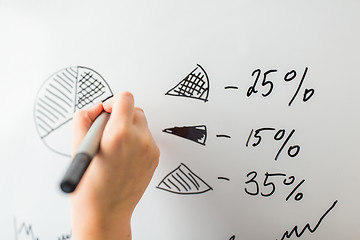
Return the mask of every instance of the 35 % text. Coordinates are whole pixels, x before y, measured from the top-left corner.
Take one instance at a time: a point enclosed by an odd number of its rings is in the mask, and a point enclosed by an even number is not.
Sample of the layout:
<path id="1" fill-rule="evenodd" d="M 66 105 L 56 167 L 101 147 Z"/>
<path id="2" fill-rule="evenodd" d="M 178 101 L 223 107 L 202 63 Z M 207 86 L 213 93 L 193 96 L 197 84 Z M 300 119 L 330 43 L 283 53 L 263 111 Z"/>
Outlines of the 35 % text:
<path id="1" fill-rule="evenodd" d="M 286 173 L 271 173 L 267 172 L 264 174 L 265 176 L 262 186 L 258 183 L 258 175 L 256 171 L 252 171 L 247 174 L 247 178 L 251 178 L 245 182 L 246 185 L 245 192 L 250 195 L 255 196 L 260 195 L 264 197 L 269 197 L 275 193 L 276 189 L 276 183 L 272 180 L 276 177 L 279 178 L 279 177 L 283 178 L 282 184 L 285 186 L 291 186 L 296 185 L 290 192 L 286 198 L 286 202 L 293 196 L 296 201 L 300 201 L 304 196 L 302 192 L 298 192 L 299 187 L 305 182 L 305 179 L 301 180 L 297 185 L 295 182 L 295 177 L 291 176 L 287 177 Z M 261 187 L 261 192 L 260 190 Z"/>

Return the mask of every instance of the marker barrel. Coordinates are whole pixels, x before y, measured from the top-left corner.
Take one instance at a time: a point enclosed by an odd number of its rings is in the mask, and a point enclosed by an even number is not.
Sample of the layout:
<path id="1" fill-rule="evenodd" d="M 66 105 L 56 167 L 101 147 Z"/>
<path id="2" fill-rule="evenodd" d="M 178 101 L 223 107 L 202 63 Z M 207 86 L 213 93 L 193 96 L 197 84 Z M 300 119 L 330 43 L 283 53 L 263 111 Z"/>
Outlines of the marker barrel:
<path id="1" fill-rule="evenodd" d="M 62 190 L 66 193 L 70 193 L 74 191 L 78 185 L 80 181 L 86 170 L 90 164 L 92 159 L 92 157 L 86 153 L 78 153 L 74 158 L 74 159 L 71 163 L 61 182 L 60 186 Z"/>
<path id="2" fill-rule="evenodd" d="M 102 112 L 96 119 L 85 136 L 78 148 L 75 156 L 69 167 L 66 172 L 60 184 L 60 188 L 66 193 L 70 193 L 74 191 L 79 183 L 86 170 L 90 164 L 93 158 L 98 151 L 102 134 L 104 130 L 106 124 L 110 117 L 110 114 L 106 112 Z"/>

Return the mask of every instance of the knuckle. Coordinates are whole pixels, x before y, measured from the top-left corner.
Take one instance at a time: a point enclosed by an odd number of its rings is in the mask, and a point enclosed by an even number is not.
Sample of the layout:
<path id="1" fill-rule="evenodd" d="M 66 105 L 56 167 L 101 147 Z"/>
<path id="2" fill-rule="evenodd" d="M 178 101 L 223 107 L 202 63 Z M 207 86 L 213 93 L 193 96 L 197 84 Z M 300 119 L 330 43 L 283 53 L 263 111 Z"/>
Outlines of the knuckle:
<path id="1" fill-rule="evenodd" d="M 133 94 L 127 91 L 120 93 L 118 99 L 121 101 L 125 100 L 130 101 L 134 101 L 134 97 Z"/>
<path id="2" fill-rule="evenodd" d="M 136 110 L 134 111 L 138 111 L 143 114 L 144 114 L 144 110 L 140 107 L 135 106 L 137 107 L 133 108 Z"/>
<path id="3" fill-rule="evenodd" d="M 150 134 L 147 134 L 143 135 L 140 139 L 140 146 L 147 152 L 151 151 L 152 143 L 151 138 L 152 137 L 148 135 Z"/>
<path id="4" fill-rule="evenodd" d="M 116 128 L 113 128 L 109 129 L 109 131 L 107 135 L 107 138 L 110 146 L 117 146 L 121 145 L 127 141 L 130 136 L 130 132 L 126 127 L 122 126 L 116 126 Z"/>
<path id="5" fill-rule="evenodd" d="M 124 97 L 128 97 L 133 98 L 133 94 L 132 93 L 128 91 L 124 91 L 123 93 L 122 91 L 122 94 Z"/>
<path id="6" fill-rule="evenodd" d="M 121 142 L 128 139 L 131 135 L 130 131 L 127 127 L 122 125 L 123 126 L 120 126 L 116 129 L 113 131 L 113 136 L 114 140 L 118 142 L 121 141 Z"/>
<path id="7" fill-rule="evenodd" d="M 149 160 L 150 160 L 152 166 L 155 168 L 158 166 L 160 154 L 160 151 L 153 138 L 150 134 L 147 134 L 142 138 L 141 143 L 142 150 L 144 155 L 147 155 Z"/>

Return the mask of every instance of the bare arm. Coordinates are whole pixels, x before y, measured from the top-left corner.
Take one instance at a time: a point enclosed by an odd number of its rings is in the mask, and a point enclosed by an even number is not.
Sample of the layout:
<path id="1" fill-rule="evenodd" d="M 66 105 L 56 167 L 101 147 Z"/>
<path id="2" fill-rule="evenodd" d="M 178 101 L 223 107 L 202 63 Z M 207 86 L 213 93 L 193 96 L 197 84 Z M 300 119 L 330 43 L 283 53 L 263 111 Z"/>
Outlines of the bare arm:
<path id="1" fill-rule="evenodd" d="M 74 153 L 91 125 L 98 115 L 104 110 L 112 114 L 104 130 L 98 153 L 93 160 L 75 192 L 71 194 L 72 222 L 73 236 L 75 240 L 111 239 L 122 240 L 131 238 L 130 220 L 134 209 L 147 187 L 158 164 L 159 158 L 159 150 L 148 128 L 147 121 L 144 113 L 140 108 L 134 107 L 134 99 L 130 93 L 126 92 L 117 95 L 102 104 L 101 103 L 88 110 L 79 110 L 74 117 L 73 151 Z"/>

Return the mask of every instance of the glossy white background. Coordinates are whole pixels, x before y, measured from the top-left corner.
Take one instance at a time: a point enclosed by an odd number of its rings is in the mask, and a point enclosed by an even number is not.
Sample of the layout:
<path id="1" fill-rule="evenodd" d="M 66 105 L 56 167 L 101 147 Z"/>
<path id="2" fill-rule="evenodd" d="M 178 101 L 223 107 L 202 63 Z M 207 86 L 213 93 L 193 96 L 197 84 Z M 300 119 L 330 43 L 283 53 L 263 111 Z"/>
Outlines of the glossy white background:
<path id="1" fill-rule="evenodd" d="M 133 239 L 181 240 L 187 239 L 227 240 L 234 234 L 237 239 L 281 239 L 283 233 L 297 225 L 300 231 L 308 222 L 313 227 L 334 201 L 339 202 L 312 235 L 307 231 L 300 239 L 360 239 L 358 216 L 360 212 L 358 137 L 360 133 L 359 93 L 360 85 L 359 65 L 360 61 L 359 1 L 280 1 L 257 0 L 253 1 L 65 1 L 0 1 L 0 74 L 1 78 L 0 97 L 1 116 L 0 121 L 0 189 L 0 239 L 15 239 L 14 218 L 19 226 L 23 222 L 32 226 L 33 233 L 41 240 L 56 239 L 70 232 L 70 213 L 68 197 L 59 191 L 58 184 L 70 160 L 52 152 L 44 146 L 37 134 L 33 117 L 34 102 L 40 86 L 52 73 L 69 66 L 84 66 L 94 69 L 104 77 L 114 92 L 126 90 L 133 92 L 137 105 L 142 107 L 147 115 L 150 127 L 161 150 L 160 164 L 148 189 L 136 210 L 133 219 Z M 305 194 L 301 201 L 285 200 L 292 188 L 283 186 L 280 180 L 276 180 L 276 192 L 269 198 L 248 195 L 244 192 L 247 173 L 257 170 L 259 185 L 263 182 L 265 172 L 280 172 L 307 180 L 298 191 Z M 201 195 L 176 195 L 155 188 L 163 178 L 180 164 L 184 163 L 214 189 Z M 210 78 L 210 94 L 207 102 L 164 95 L 195 68 L 197 63 L 203 66 Z M 301 153 L 295 158 L 289 158 L 284 150 L 278 161 L 272 160 L 282 143 L 271 140 L 270 133 L 257 148 L 246 148 L 245 144 L 250 131 L 261 127 L 273 127 L 277 129 L 297 129 L 290 143 L 301 145 Z M 167 127 L 203 124 L 208 127 L 208 139 L 205 147 L 161 131 Z M 258 93 L 247 99 L 246 91 L 255 82 L 251 74 L 256 68 L 279 70 L 271 78 L 275 87 L 270 97 L 264 98 Z M 291 107 L 287 106 L 296 89 L 305 66 L 309 68 L 302 90 Z M 305 103 L 301 101 L 302 92 L 306 88 L 315 88 L 314 98 Z M 293 69 L 298 72 L 298 78 L 288 84 L 283 79 L 284 74 Z M 231 135 L 231 139 L 216 138 L 217 133 Z M 18 234 L 18 240 L 33 238 L 23 233 Z M 224 90 L 227 85 L 239 86 L 239 90 Z M 217 180 L 219 176 L 229 177 L 230 181 Z M 59 139 L 59 145 L 70 140 Z"/>

